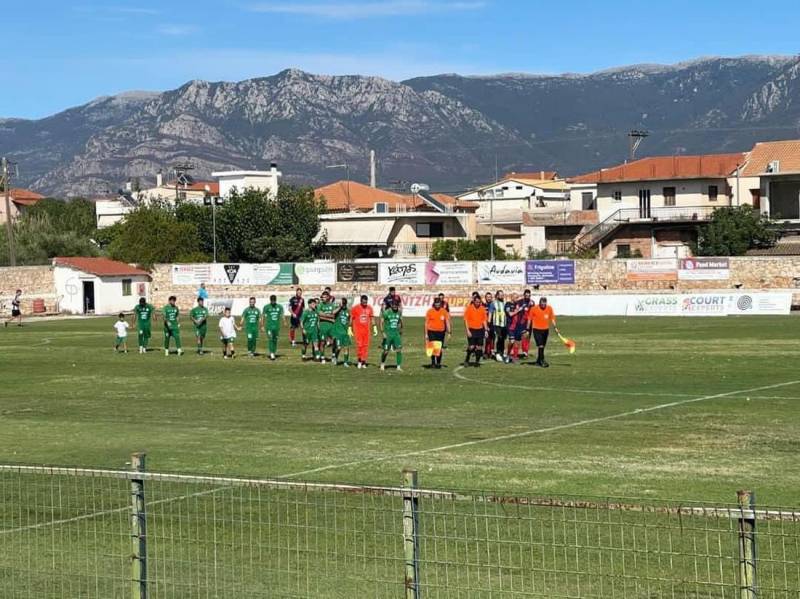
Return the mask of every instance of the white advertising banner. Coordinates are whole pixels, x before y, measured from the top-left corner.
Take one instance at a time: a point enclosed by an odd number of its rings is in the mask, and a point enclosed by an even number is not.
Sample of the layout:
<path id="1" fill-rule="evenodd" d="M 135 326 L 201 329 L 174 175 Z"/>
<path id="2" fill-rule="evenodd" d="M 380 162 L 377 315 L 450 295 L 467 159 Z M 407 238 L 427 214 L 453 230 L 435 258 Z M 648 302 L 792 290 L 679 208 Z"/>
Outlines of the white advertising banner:
<path id="1" fill-rule="evenodd" d="M 781 292 L 738 293 L 733 294 L 728 306 L 729 315 L 783 315 L 790 314 L 792 301 L 792 291 Z"/>
<path id="2" fill-rule="evenodd" d="M 425 285 L 469 285 L 475 282 L 472 262 L 434 262 L 432 261 L 425 264 Z"/>
<path id="3" fill-rule="evenodd" d="M 422 262 L 390 262 L 379 264 L 379 283 L 389 285 L 425 285 L 426 263 Z"/>
<path id="4" fill-rule="evenodd" d="M 307 263 L 299 264 L 295 264 L 295 273 L 297 280 L 300 285 L 332 285 L 336 283 L 336 263 Z"/>
<path id="5" fill-rule="evenodd" d="M 672 281 L 677 280 L 678 260 L 675 258 L 659 258 L 657 259 L 635 259 L 626 261 L 626 279 L 630 281 Z"/>
<path id="6" fill-rule="evenodd" d="M 627 306 L 627 316 L 714 316 L 747 315 L 787 315 L 791 312 L 792 292 L 758 292 L 746 293 L 740 292 L 732 293 L 723 291 L 691 294 L 661 294 L 618 296 Z"/>
<path id="7" fill-rule="evenodd" d="M 728 280 L 730 277 L 730 262 L 728 258 L 686 258 L 680 260 L 678 275 L 679 280 L 697 281 L 698 280 Z"/>
<path id="8" fill-rule="evenodd" d="M 294 265 L 286 263 L 276 264 L 229 264 L 216 263 L 212 264 L 177 264 L 172 266 L 172 280 L 175 285 L 198 285 L 202 282 L 211 285 L 292 285 L 294 277 Z"/>
<path id="9" fill-rule="evenodd" d="M 478 283 L 496 285 L 525 285 L 525 271 L 526 267 L 524 261 L 513 261 L 503 262 L 496 261 L 492 262 L 477 262 L 478 274 L 477 275 Z"/>

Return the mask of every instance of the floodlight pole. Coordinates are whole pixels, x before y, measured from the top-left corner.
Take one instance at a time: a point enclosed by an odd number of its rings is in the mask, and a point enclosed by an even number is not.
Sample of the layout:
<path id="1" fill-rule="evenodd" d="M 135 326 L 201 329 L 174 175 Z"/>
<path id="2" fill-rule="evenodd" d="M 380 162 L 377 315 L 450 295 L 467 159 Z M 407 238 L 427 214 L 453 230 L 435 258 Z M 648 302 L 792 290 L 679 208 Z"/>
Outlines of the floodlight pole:
<path id="1" fill-rule="evenodd" d="M 16 266 L 16 260 L 13 225 L 11 213 L 10 190 L 10 185 L 9 164 L 7 158 L 3 156 L 2 161 L 2 179 L 4 194 L 6 220 L 6 224 L 8 243 L 9 265 Z"/>

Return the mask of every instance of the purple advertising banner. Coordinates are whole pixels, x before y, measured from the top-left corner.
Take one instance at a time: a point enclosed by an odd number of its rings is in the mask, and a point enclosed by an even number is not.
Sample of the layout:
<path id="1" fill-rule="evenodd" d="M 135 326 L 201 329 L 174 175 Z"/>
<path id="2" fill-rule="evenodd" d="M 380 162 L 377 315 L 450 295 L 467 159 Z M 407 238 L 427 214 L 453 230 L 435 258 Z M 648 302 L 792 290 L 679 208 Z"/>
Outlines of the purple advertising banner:
<path id="1" fill-rule="evenodd" d="M 532 260 L 526 262 L 526 284 L 532 285 L 539 284 L 575 284 L 575 260 Z"/>

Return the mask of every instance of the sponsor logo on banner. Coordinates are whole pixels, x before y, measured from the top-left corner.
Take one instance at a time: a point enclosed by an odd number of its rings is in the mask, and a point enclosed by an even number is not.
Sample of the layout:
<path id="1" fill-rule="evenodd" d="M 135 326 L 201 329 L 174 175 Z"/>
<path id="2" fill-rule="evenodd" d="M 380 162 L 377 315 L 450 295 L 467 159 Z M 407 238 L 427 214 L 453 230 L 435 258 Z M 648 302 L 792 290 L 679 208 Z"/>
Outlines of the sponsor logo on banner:
<path id="1" fill-rule="evenodd" d="M 734 300 L 729 303 L 729 313 L 733 315 L 739 314 L 744 315 L 750 314 L 753 315 L 785 315 L 791 313 L 792 296 L 792 292 L 765 292 L 761 293 L 745 293 L 736 295 Z"/>
<path id="2" fill-rule="evenodd" d="M 378 282 L 379 278 L 379 272 L 378 263 L 339 263 L 337 266 L 337 281 L 346 283 L 353 282 Z"/>
<path id="3" fill-rule="evenodd" d="M 381 263 L 379 280 L 383 284 L 395 284 L 418 285 L 424 284 L 425 270 L 425 264 L 412 262 Z"/>
<path id="4" fill-rule="evenodd" d="M 726 295 L 718 294 L 696 294 L 681 296 L 680 313 L 684 315 L 716 315 L 723 316 L 728 314 L 728 302 L 731 297 Z"/>
<path id="5" fill-rule="evenodd" d="M 425 285 L 468 285 L 474 283 L 473 272 L 473 262 L 427 262 L 425 265 Z"/>
<path id="6" fill-rule="evenodd" d="M 525 262 L 520 261 L 518 262 L 478 262 L 478 283 L 516 285 L 521 285 L 525 284 Z"/>
<path id="7" fill-rule="evenodd" d="M 626 267 L 627 271 L 626 276 L 627 281 L 676 281 L 678 278 L 678 260 L 674 258 L 663 258 L 661 259 L 648 259 L 626 260 Z"/>
<path id="8" fill-rule="evenodd" d="M 686 258 L 680 260 L 678 275 L 678 280 L 726 280 L 730 278 L 730 264 L 728 258 Z"/>
<path id="9" fill-rule="evenodd" d="M 572 260 L 533 260 L 525 262 L 526 279 L 526 283 L 530 285 L 541 284 L 575 284 L 575 262 Z"/>
<path id="10" fill-rule="evenodd" d="M 652 295 L 648 296 L 631 296 L 628 301 L 627 315 L 677 315 L 679 308 L 679 298 L 675 295 Z"/>
<path id="11" fill-rule="evenodd" d="M 210 282 L 212 275 L 211 269 L 212 265 L 208 264 L 177 264 L 172 266 L 172 283 L 178 285 L 198 285 L 203 282 Z"/>
<path id="12" fill-rule="evenodd" d="M 298 283 L 302 285 L 333 285 L 336 281 L 336 263 L 309 263 L 305 264 L 295 264 L 295 275 Z"/>
<path id="13" fill-rule="evenodd" d="M 295 283 L 294 272 L 294 265 L 290 263 L 283 263 L 279 264 L 256 264 L 252 265 L 252 283 L 259 285 L 291 285 Z"/>
<path id="14" fill-rule="evenodd" d="M 240 264 L 224 264 L 224 270 L 229 282 L 233 284 L 240 269 Z"/>
<path id="15" fill-rule="evenodd" d="M 400 293 L 402 304 L 403 315 L 409 317 L 424 317 L 427 312 L 432 306 L 437 293 L 413 292 Z M 452 295 L 445 298 L 449 305 L 451 316 L 458 316 L 463 315 L 464 309 L 470 302 L 471 298 L 467 295 Z M 377 315 L 383 307 L 383 296 L 370 296 L 370 302 Z"/>

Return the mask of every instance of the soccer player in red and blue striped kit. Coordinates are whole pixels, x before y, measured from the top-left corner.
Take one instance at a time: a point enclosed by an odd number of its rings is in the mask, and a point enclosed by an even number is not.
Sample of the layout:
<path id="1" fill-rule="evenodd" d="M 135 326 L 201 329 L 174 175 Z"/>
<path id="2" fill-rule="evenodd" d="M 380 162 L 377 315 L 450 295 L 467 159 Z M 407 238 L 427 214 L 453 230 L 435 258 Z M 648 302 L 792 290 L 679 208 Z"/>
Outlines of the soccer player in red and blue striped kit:
<path id="1" fill-rule="evenodd" d="M 290 324 L 289 335 L 292 347 L 296 347 L 296 330 L 300 328 L 303 335 L 303 342 L 305 345 L 305 336 L 302 332 L 301 324 L 301 320 L 305 307 L 305 301 L 303 297 L 303 292 L 301 288 L 297 288 L 294 296 L 289 301 Z"/>

